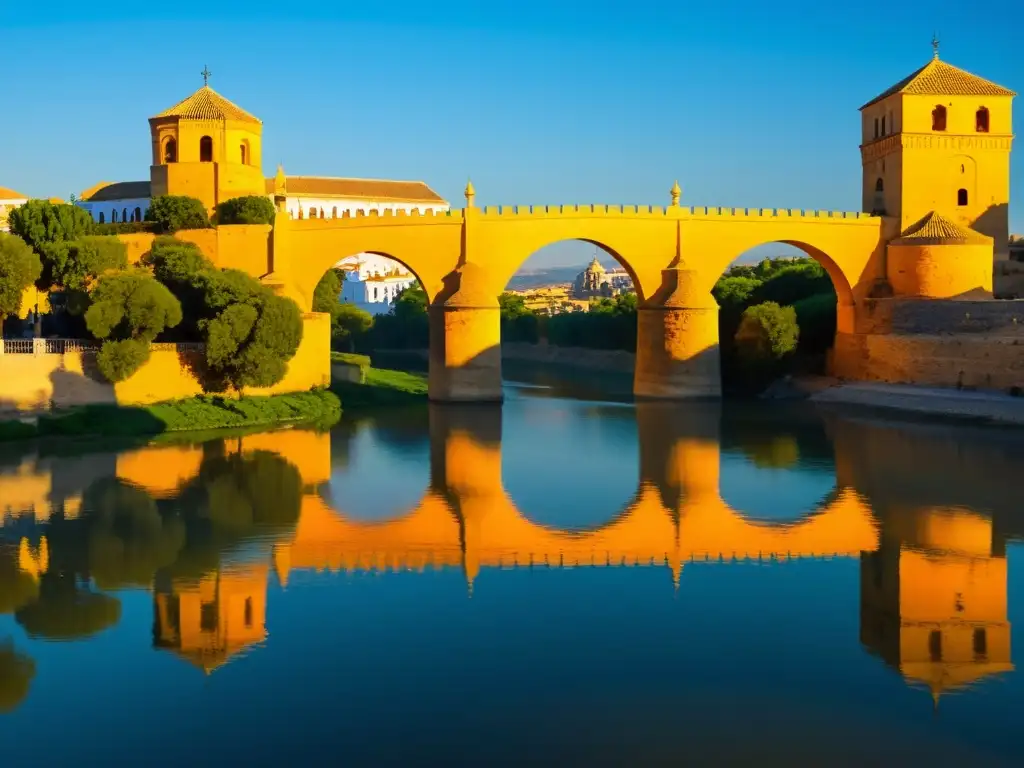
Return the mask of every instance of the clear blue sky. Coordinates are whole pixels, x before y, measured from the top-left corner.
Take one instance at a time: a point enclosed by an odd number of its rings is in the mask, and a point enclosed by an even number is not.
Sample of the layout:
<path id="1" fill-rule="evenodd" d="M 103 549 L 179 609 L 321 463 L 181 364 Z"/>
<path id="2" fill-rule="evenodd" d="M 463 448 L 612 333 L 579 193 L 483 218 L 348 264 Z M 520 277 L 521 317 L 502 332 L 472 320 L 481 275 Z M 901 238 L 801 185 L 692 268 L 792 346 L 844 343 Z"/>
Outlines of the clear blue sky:
<path id="1" fill-rule="evenodd" d="M 89 3 L 0 3 L 0 50 L 7 65 L 0 122 L 0 183 L 34 196 L 69 196 L 101 180 L 146 179 L 150 160 L 147 117 L 179 101 L 203 83 L 198 73 L 208 64 L 215 89 L 264 120 L 264 167 L 269 176 L 280 160 L 288 173 L 422 179 L 458 206 L 467 175 L 473 178 L 479 204 L 666 203 L 672 180 L 679 178 L 685 204 L 858 210 L 860 203 L 858 106 L 928 61 L 933 30 L 940 32 L 943 59 L 1024 93 L 1024 64 L 1019 41 L 1005 31 L 1024 28 L 1024 2 L 988 0 L 984 14 L 961 2 L 894 2 L 862 12 L 849 4 L 740 2 L 712 5 L 561 0 L 333 3 L 180 1 L 109 6 L 99 13 Z M 1010 230 L 1024 232 L 1023 150 L 1016 151 Z"/>

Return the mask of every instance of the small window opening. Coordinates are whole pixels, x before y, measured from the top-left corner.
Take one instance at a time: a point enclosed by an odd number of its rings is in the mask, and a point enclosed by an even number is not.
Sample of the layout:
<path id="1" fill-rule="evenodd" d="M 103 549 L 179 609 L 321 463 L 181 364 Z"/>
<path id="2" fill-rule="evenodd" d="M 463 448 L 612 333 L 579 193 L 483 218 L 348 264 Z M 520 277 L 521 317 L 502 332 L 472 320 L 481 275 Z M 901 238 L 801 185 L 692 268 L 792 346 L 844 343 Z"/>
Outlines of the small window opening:
<path id="1" fill-rule="evenodd" d="M 960 188 L 957 193 L 957 206 L 968 206 L 968 193 L 966 189 Z"/>
<path id="2" fill-rule="evenodd" d="M 940 630 L 932 630 L 929 635 L 929 650 L 930 660 L 933 662 L 942 662 L 942 635 Z"/>
<path id="3" fill-rule="evenodd" d="M 982 657 L 987 656 L 987 633 L 985 628 L 975 628 L 973 635 L 973 649 L 975 656 Z"/>
<path id="4" fill-rule="evenodd" d="M 947 115 L 947 111 L 945 106 L 941 105 L 937 105 L 932 112 L 932 130 L 937 131 L 946 131 Z"/>
<path id="5" fill-rule="evenodd" d="M 213 141 L 211 137 L 207 136 L 203 136 L 200 140 L 200 162 L 213 162 Z"/>
<path id="6" fill-rule="evenodd" d="M 976 132 L 989 133 L 989 112 L 987 108 L 981 106 L 976 113 Z"/>

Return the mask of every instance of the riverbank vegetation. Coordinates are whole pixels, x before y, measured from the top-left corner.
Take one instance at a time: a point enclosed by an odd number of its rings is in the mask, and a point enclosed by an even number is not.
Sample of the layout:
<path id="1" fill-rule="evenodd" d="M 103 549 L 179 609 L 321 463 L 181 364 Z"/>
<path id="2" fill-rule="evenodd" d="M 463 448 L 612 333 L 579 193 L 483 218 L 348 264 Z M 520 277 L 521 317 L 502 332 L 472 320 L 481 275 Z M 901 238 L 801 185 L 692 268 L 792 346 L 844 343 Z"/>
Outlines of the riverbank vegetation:
<path id="1" fill-rule="evenodd" d="M 305 392 L 266 396 L 254 396 L 235 399 L 218 396 L 204 396 L 142 406 L 97 405 L 80 406 L 41 414 L 33 420 L 0 421 L 0 440 L 28 439 L 51 436 L 91 436 L 104 437 L 153 436 L 171 432 L 189 432 L 231 428 L 304 424 L 329 427 L 341 417 L 341 405 L 338 396 L 327 390 L 312 390 Z"/>

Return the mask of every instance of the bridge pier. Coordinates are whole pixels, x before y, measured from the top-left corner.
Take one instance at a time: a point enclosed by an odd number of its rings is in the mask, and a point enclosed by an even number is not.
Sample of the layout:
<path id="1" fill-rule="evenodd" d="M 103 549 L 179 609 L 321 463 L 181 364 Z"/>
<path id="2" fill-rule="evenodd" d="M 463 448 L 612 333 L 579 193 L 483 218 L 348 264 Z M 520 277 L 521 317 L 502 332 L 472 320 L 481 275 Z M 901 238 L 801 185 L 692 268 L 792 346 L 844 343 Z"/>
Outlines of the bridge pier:
<path id="1" fill-rule="evenodd" d="M 638 307 L 637 349 L 634 380 L 634 393 L 638 398 L 683 399 L 721 396 L 720 359 L 718 329 L 718 306 L 710 292 L 702 288 L 694 271 L 675 268 L 664 270 L 662 288 Z"/>

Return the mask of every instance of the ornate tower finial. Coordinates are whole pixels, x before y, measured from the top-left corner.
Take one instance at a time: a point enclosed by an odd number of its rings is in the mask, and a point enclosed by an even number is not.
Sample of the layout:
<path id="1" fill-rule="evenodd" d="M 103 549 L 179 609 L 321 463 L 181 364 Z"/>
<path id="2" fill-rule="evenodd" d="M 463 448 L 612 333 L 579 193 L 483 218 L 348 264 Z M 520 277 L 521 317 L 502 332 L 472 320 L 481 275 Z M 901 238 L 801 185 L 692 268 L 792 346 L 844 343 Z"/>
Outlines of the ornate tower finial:
<path id="1" fill-rule="evenodd" d="M 207 69 L 209 68 L 204 64 L 204 70 L 200 73 L 204 79 L 204 87 L 208 87 L 208 82 L 209 78 L 213 74 Z"/>
<path id="2" fill-rule="evenodd" d="M 475 190 L 471 181 L 472 180 L 467 180 L 467 184 L 465 188 L 464 193 L 467 203 L 467 207 L 472 207 L 474 202 L 475 194 Z"/>
<path id="3" fill-rule="evenodd" d="M 939 59 L 939 49 L 940 41 L 937 36 L 937 33 L 933 33 L 933 37 L 931 43 L 933 50 L 933 59 Z"/>
<path id="4" fill-rule="evenodd" d="M 676 208 L 679 204 L 681 193 L 681 189 L 678 184 L 678 181 L 676 180 L 673 185 L 670 191 L 671 197 L 671 205 Z"/>

